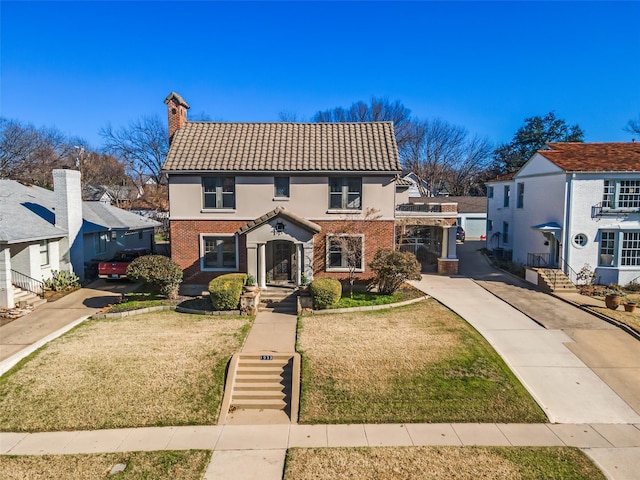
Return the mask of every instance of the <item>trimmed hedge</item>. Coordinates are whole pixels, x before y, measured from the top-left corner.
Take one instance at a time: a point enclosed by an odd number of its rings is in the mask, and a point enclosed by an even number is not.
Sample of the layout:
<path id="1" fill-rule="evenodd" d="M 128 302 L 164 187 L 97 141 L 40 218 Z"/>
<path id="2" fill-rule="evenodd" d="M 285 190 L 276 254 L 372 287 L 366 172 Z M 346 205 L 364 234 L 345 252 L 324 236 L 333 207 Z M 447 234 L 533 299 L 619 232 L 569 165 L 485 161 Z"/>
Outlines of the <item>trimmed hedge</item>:
<path id="1" fill-rule="evenodd" d="M 315 309 L 327 309 L 337 304 L 341 297 L 342 293 L 342 285 L 338 280 L 330 278 L 319 278 L 313 280 L 310 285 L 310 291 L 313 303 Z"/>
<path id="2" fill-rule="evenodd" d="M 240 298 L 242 294 L 243 286 L 246 281 L 247 275 L 243 273 L 235 273 L 233 274 L 227 274 L 217 277 L 210 282 L 208 288 L 213 309 L 217 311 L 234 310 L 239 308 Z"/>

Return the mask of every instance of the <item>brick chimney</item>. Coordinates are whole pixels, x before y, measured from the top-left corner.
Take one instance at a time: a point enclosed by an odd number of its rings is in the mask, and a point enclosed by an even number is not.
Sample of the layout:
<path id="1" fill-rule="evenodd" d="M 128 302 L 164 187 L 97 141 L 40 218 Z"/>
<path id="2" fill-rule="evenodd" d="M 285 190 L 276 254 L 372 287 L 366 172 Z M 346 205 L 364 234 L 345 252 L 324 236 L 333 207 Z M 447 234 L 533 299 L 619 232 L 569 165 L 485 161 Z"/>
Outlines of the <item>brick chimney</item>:
<path id="1" fill-rule="evenodd" d="M 60 242 L 61 266 L 68 266 L 82 281 L 84 278 L 84 242 L 82 230 L 83 219 L 82 212 L 81 175 L 79 171 L 67 169 L 53 169 L 55 213 L 55 226 L 68 232 L 68 237 Z"/>
<path id="2" fill-rule="evenodd" d="M 169 142 L 171 142 L 176 131 L 184 127 L 187 121 L 187 111 L 190 107 L 178 93 L 171 92 L 164 101 L 168 109 L 168 124 Z"/>

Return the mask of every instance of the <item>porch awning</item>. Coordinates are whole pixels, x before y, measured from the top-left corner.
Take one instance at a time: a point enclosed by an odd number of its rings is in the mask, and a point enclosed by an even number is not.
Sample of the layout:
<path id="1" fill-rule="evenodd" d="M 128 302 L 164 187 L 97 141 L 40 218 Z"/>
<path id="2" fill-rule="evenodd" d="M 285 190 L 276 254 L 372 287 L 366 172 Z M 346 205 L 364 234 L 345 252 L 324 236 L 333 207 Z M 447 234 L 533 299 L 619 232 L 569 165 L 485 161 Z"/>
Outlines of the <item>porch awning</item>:
<path id="1" fill-rule="evenodd" d="M 321 227 L 317 224 L 307 220 L 286 210 L 284 207 L 278 207 L 273 210 L 247 223 L 239 228 L 237 232 L 239 234 L 244 234 L 252 230 L 277 217 L 282 217 L 312 232 L 317 233 L 321 231 Z"/>
<path id="2" fill-rule="evenodd" d="M 547 233 L 552 234 L 557 240 L 561 241 L 560 234 L 562 230 L 562 226 L 555 222 L 549 222 L 533 226 L 530 228 L 538 230 L 544 234 Z"/>

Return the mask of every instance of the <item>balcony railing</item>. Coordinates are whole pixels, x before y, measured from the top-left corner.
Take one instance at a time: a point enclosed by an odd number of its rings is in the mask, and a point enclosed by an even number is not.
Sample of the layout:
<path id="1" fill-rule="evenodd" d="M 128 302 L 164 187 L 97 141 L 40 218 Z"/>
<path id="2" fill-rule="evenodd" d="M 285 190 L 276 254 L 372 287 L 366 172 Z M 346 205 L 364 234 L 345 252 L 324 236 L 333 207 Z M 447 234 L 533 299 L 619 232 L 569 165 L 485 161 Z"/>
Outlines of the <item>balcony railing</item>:
<path id="1" fill-rule="evenodd" d="M 453 203 L 408 203 L 396 205 L 396 213 L 400 215 L 414 216 L 417 215 L 434 214 L 457 215 L 457 203 L 451 202 Z"/>
<path id="2" fill-rule="evenodd" d="M 627 215 L 632 213 L 636 213 L 640 212 L 640 208 L 615 207 L 611 207 L 608 203 L 601 202 L 591 207 L 591 218 L 596 218 L 609 215 L 614 216 L 623 215 Z"/>

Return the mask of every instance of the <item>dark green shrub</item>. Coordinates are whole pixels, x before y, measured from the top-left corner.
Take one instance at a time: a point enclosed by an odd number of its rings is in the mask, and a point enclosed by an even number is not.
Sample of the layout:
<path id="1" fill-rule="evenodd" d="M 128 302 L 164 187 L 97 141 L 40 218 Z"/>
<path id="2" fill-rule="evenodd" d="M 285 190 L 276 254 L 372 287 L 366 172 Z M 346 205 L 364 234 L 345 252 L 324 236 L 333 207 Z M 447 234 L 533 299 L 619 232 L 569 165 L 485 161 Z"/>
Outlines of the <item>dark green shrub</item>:
<path id="1" fill-rule="evenodd" d="M 319 278 L 313 280 L 310 285 L 310 291 L 313 302 L 314 308 L 319 309 L 326 309 L 337 304 L 341 297 L 342 293 L 342 285 L 338 280 L 330 278 Z"/>
<path id="2" fill-rule="evenodd" d="M 168 257 L 160 255 L 147 255 L 136 258 L 132 261 L 127 268 L 126 273 L 127 277 L 135 281 L 142 281 L 158 289 L 160 293 L 170 299 L 177 298 L 179 286 L 183 278 L 183 272 L 179 265 L 178 265 Z"/>
<path id="3" fill-rule="evenodd" d="M 419 280 L 421 268 L 420 264 L 417 260 L 415 255 L 409 252 L 402 252 L 382 249 L 377 251 L 372 262 L 368 265 L 376 274 L 374 282 L 378 287 L 379 292 L 386 295 L 391 295 L 407 280 Z"/>
<path id="4" fill-rule="evenodd" d="M 243 286 L 246 281 L 247 275 L 240 273 L 238 274 L 224 274 L 210 281 L 208 288 L 213 309 L 217 311 L 228 310 L 234 310 L 239 308 L 240 298 L 242 294 Z"/>

